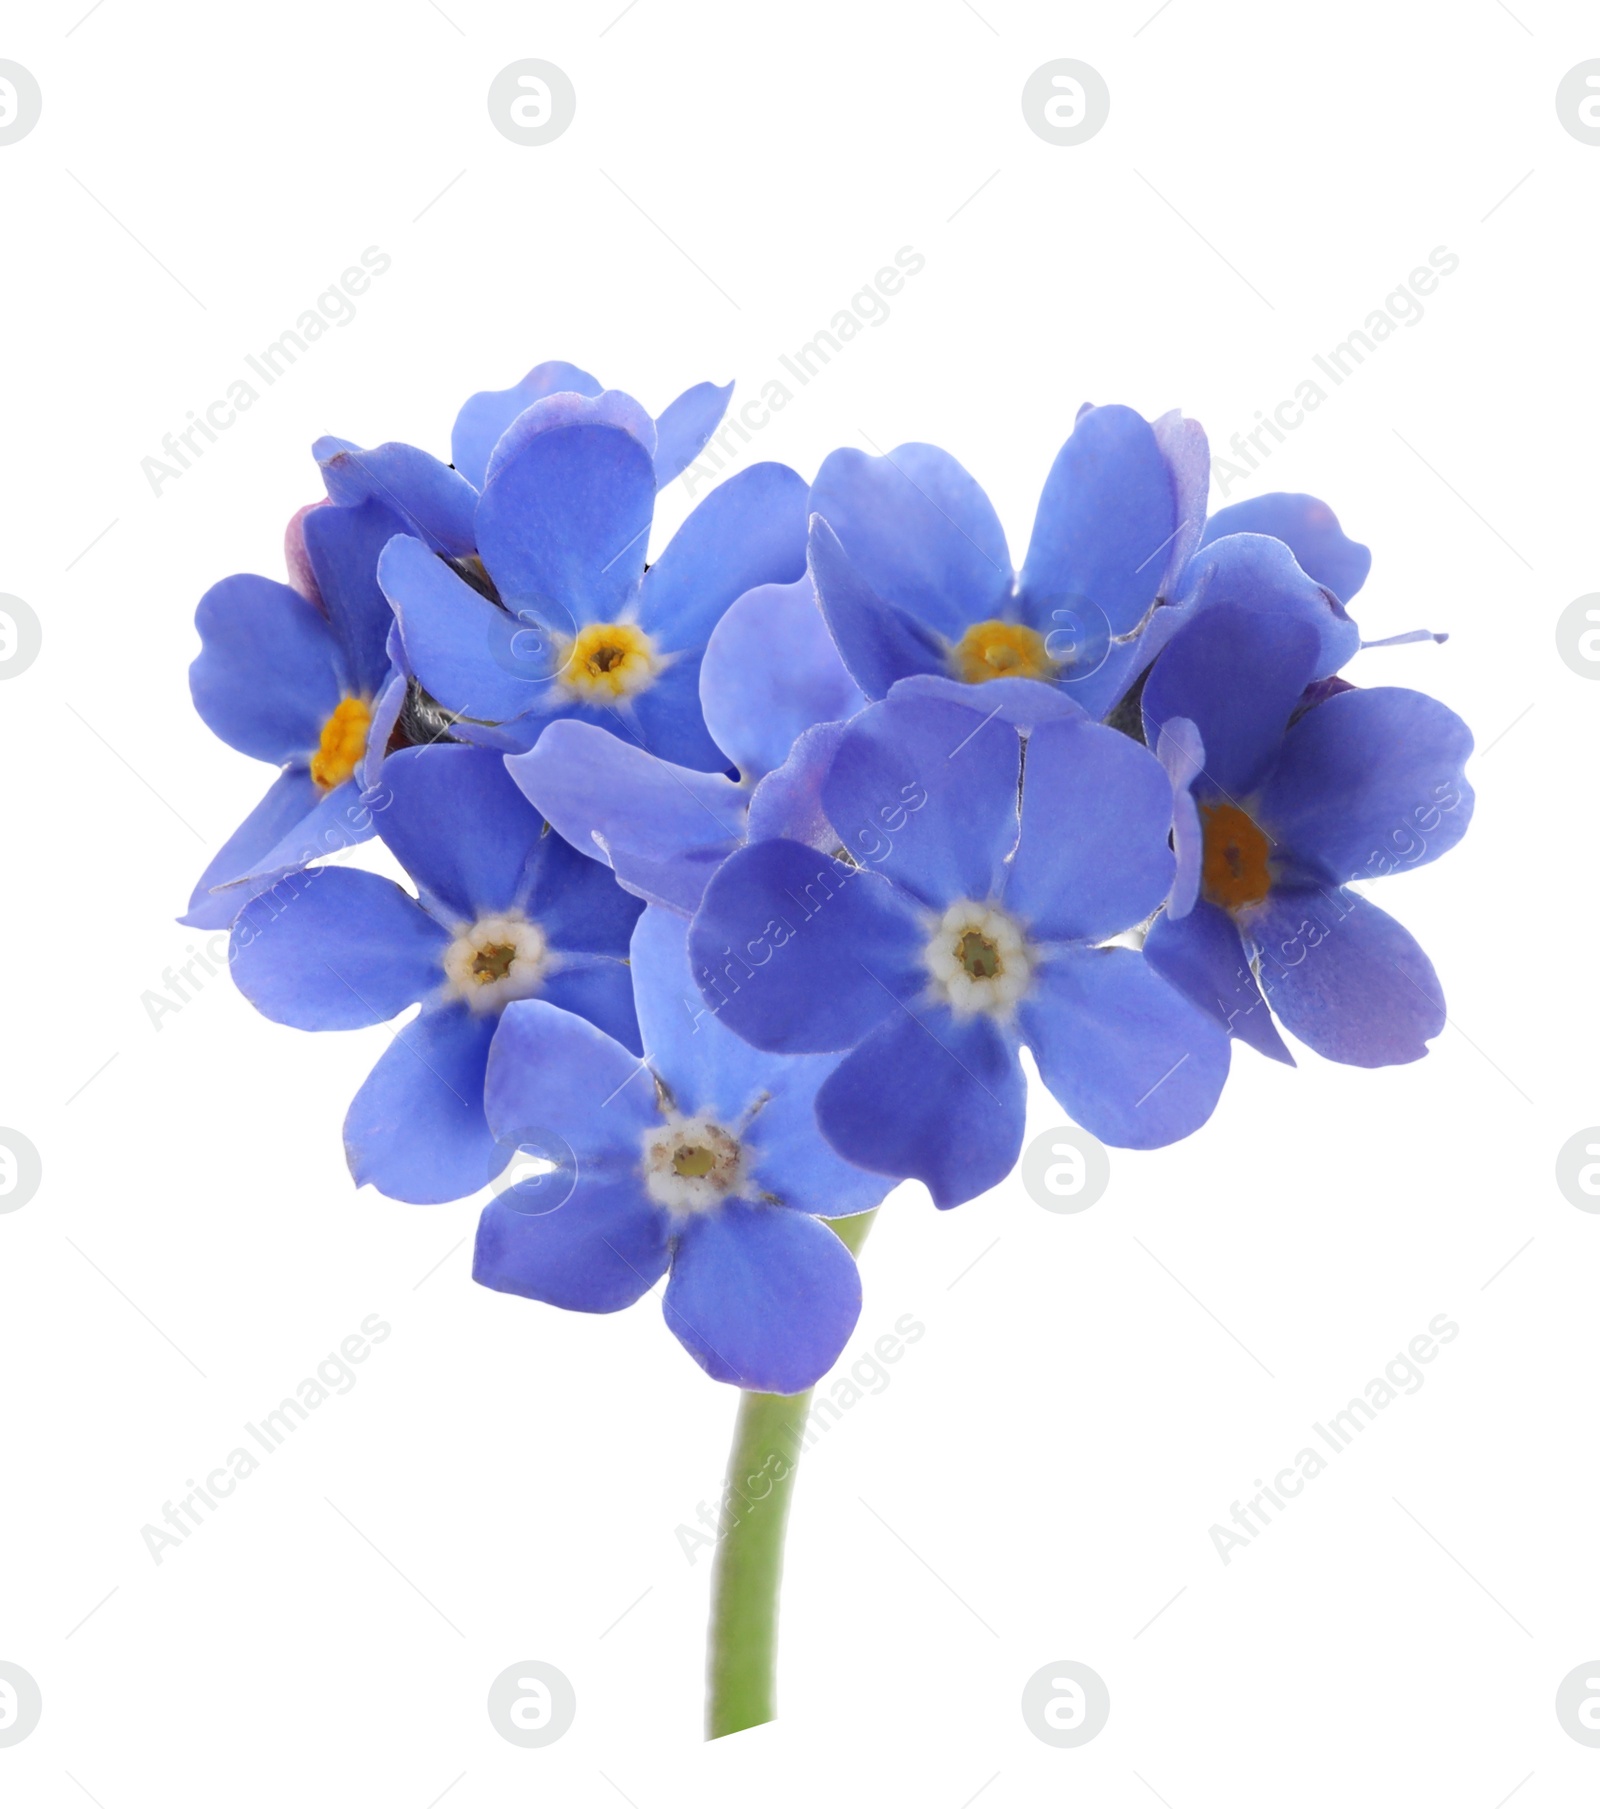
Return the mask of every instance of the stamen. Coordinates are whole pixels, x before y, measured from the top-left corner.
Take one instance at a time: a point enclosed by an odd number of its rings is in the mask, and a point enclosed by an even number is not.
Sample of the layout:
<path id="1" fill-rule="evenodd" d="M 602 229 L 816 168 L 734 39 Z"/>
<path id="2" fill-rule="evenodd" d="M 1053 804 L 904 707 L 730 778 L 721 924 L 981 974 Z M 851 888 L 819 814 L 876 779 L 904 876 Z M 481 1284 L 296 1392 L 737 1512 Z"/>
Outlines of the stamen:
<path id="1" fill-rule="evenodd" d="M 1028 625 L 995 619 L 970 626 L 950 653 L 951 674 L 966 683 L 981 683 L 999 677 L 1023 677 L 1054 681 L 1058 672 L 1058 663 L 1050 656 L 1043 637 Z"/>
<path id="2" fill-rule="evenodd" d="M 556 964 L 540 926 L 518 915 L 509 914 L 480 920 L 461 932 L 447 948 L 442 962 L 449 990 L 476 1012 L 499 1011 L 512 1001 L 537 995 Z"/>
<path id="3" fill-rule="evenodd" d="M 324 791 L 331 790 L 351 777 L 363 757 L 372 717 L 370 702 L 362 697 L 348 696 L 341 699 L 322 727 L 319 749 L 311 756 L 310 771 L 315 784 Z"/>
<path id="4" fill-rule="evenodd" d="M 1201 805 L 1203 836 L 1201 884 L 1205 899 L 1231 912 L 1259 902 L 1267 896 L 1273 884 L 1269 864 L 1271 840 L 1244 809 L 1232 804 Z"/>
<path id="5" fill-rule="evenodd" d="M 571 694 L 587 702 L 607 705 L 647 690 L 663 667 L 650 637 L 630 623 L 593 623 L 581 629 L 566 648 L 559 680 Z"/>

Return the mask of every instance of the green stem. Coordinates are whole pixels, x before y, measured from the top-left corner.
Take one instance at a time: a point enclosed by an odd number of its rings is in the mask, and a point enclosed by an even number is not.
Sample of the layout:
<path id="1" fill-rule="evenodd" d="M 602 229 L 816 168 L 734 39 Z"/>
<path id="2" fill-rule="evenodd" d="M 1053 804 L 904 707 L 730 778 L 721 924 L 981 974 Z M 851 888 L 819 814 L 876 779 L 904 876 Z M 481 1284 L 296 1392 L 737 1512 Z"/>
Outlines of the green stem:
<path id="1" fill-rule="evenodd" d="M 707 1739 L 715 1739 L 775 1718 L 775 1677 L 778 1609 L 785 1533 L 804 1424 L 810 1409 L 811 1390 L 792 1396 L 742 1392 L 727 1473 L 727 1486 L 713 1576 L 707 1660 Z M 829 1223 L 853 1254 L 858 1254 L 876 1213 L 868 1212 Z"/>

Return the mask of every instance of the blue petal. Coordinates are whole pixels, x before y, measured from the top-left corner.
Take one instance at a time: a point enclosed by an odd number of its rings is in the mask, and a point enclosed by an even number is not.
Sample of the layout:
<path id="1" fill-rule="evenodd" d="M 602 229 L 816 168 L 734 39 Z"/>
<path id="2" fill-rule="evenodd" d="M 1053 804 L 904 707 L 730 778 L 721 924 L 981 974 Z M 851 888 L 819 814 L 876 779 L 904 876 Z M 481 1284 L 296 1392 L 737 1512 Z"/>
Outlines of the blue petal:
<path id="1" fill-rule="evenodd" d="M 862 1299 L 855 1262 L 837 1235 L 819 1220 L 784 1208 L 730 1201 L 719 1211 L 695 1217 L 680 1236 L 663 1305 L 669 1327 L 706 1371 L 716 1379 L 751 1391 L 793 1395 L 810 1387 L 831 1368 L 856 1325 Z"/>
<path id="2" fill-rule="evenodd" d="M 467 1197 L 487 1184 L 495 1167 L 496 1147 L 483 1113 L 483 1076 L 496 1019 L 472 1013 L 462 1004 L 424 1011 L 398 1033 L 353 1100 L 343 1126 L 347 1160 L 357 1185 L 371 1184 L 387 1197 L 409 1203 L 435 1204 Z"/>
<path id="3" fill-rule="evenodd" d="M 477 392 L 464 403 L 452 428 L 452 459 L 458 473 L 476 488 L 482 490 L 491 452 L 503 433 L 519 415 L 537 400 L 560 391 L 596 397 L 603 386 L 589 374 L 563 361 L 547 361 L 534 368 L 518 383 L 505 390 Z"/>
<path id="4" fill-rule="evenodd" d="M 1203 899 L 1184 917 L 1177 919 L 1166 913 L 1157 918 L 1147 934 L 1143 950 L 1147 961 L 1160 975 L 1239 1038 L 1265 1056 L 1292 1066 L 1294 1061 L 1274 1024 L 1251 968 L 1237 928 L 1226 913 Z"/>
<path id="5" fill-rule="evenodd" d="M 284 874 L 368 840 L 376 831 L 375 811 L 385 806 L 386 794 L 364 794 L 353 779 L 324 793 L 312 783 L 314 800 L 305 815 L 286 826 L 277 841 L 232 878 L 234 890 L 244 886 L 256 893 Z M 248 893 L 238 890 L 239 903 Z"/>
<path id="6" fill-rule="evenodd" d="M 1261 535 L 1233 534 L 1201 547 L 1182 576 L 1179 594 L 1173 603 L 1156 611 L 1138 646 L 1141 663 L 1148 663 L 1199 611 L 1221 604 L 1289 616 L 1317 629 L 1320 649 L 1313 677 L 1328 677 L 1351 659 L 1359 647 L 1359 631 L 1336 596 L 1305 574 L 1284 542 Z"/>
<path id="7" fill-rule="evenodd" d="M 1292 493 L 1269 493 L 1225 507 L 1209 518 L 1201 543 L 1202 548 L 1228 535 L 1244 533 L 1271 536 L 1287 544 L 1302 570 L 1346 604 L 1360 590 L 1371 568 L 1371 550 L 1345 536 L 1332 509 L 1314 496 Z"/>
<path id="8" fill-rule="evenodd" d="M 566 955 L 600 955 L 619 962 L 626 959 L 630 937 L 642 908 L 640 901 L 622 891 L 604 865 L 582 855 L 558 833 L 542 833 L 538 813 L 522 806 L 535 828 L 535 837 L 523 876 L 511 901 L 540 923 L 552 947 Z"/>
<path id="9" fill-rule="evenodd" d="M 403 712 L 408 693 L 409 673 L 396 664 L 374 702 L 366 750 L 361 769 L 361 782 L 364 792 L 374 792 L 379 785 L 382 766 L 387 754 L 388 746 Z M 402 653 L 397 622 L 391 621 L 388 649 L 391 659 L 398 652 Z"/>
<path id="10" fill-rule="evenodd" d="M 377 580 L 377 561 L 389 539 L 406 531 L 406 523 L 383 501 L 372 500 L 349 509 L 331 504 L 311 509 L 302 519 L 300 529 L 322 602 L 339 641 L 356 691 L 367 698 L 375 698 L 390 669 L 386 642 L 395 618 Z"/>
<path id="11" fill-rule="evenodd" d="M 816 1092 L 834 1065 L 832 1057 L 769 1055 L 756 1050 L 718 1022 L 693 981 L 686 946 L 686 922 L 666 910 L 647 909 L 633 935 L 632 964 L 641 1025 L 651 1065 L 671 1091 L 677 1111 L 689 1116 L 704 1114 L 733 1129 L 754 1118 L 744 1140 L 755 1187 L 787 1207 L 830 1216 L 845 1216 L 870 1209 L 888 1189 L 883 1177 L 866 1174 L 842 1160 L 819 1136 L 813 1107 Z"/>
<path id="12" fill-rule="evenodd" d="M 986 1015 L 958 1021 L 946 1007 L 908 1008 L 896 1011 L 842 1061 L 817 1093 L 817 1119 L 824 1136 L 847 1161 L 883 1174 L 922 1180 L 940 1209 L 956 1206 L 999 1184 L 1011 1170 L 1020 1151 L 1024 1125 L 1025 1083 L 1013 1040 Z"/>
<path id="13" fill-rule="evenodd" d="M 658 863 L 692 849 L 714 848 L 727 853 L 742 834 L 747 794 L 723 775 L 674 766 L 600 726 L 567 720 L 550 723 L 530 752 L 506 757 L 507 770 L 536 808 L 569 843 L 595 860 L 614 862 L 618 850 Z"/>
<path id="14" fill-rule="evenodd" d="M 638 623 L 667 652 L 702 649 L 726 609 L 745 592 L 760 584 L 795 582 L 805 571 L 807 485 L 797 472 L 779 463 L 761 462 L 728 478 L 695 507 L 643 579 L 638 606 Z"/>
<path id="15" fill-rule="evenodd" d="M 323 724 L 339 702 L 347 681 L 334 635 L 326 619 L 310 602 L 286 585 L 249 573 L 226 578 L 206 591 L 195 613 L 203 650 L 190 667 L 190 687 L 197 712 L 217 736 L 242 753 L 280 765 L 291 759 L 307 760 L 318 748 Z"/>
<path id="16" fill-rule="evenodd" d="M 1109 1145 L 1146 1149 L 1165 1145 L 1193 1133 L 1211 1115 L 1229 1070 L 1229 1036 L 1216 1019 L 1169 984 L 1136 952 L 1123 948 L 1054 950 L 1036 975 L 1033 988 L 1018 1008 L 1022 1029 L 1046 1086 L 1073 1119 Z"/>
<path id="17" fill-rule="evenodd" d="M 635 1177 L 580 1175 L 572 1194 L 556 1210 L 538 1216 L 517 1211 L 498 1198 L 486 1206 L 479 1220 L 473 1263 L 473 1279 L 487 1287 L 570 1310 L 599 1313 L 614 1312 L 635 1303 L 668 1269 L 666 1217 L 645 1198 Z"/>
<path id="18" fill-rule="evenodd" d="M 910 901 L 880 876 L 846 867 L 797 842 L 773 839 L 736 851 L 711 879 L 691 928 L 690 956 L 703 996 L 725 1024 L 756 1047 L 783 1053 L 827 1053 L 849 1048 L 926 982 L 920 951 L 926 934 Z"/>
<path id="19" fill-rule="evenodd" d="M 791 584 L 758 586 L 732 604 L 712 633 L 700 672 L 700 698 L 708 730 L 748 781 L 757 779 L 785 764 L 797 736 L 815 724 L 846 720 L 863 708 L 866 701 L 844 666 L 818 606 L 808 577 Z"/>
<path id="20" fill-rule="evenodd" d="M 528 407 L 506 429 L 490 455 L 485 481 L 485 488 L 536 436 L 557 429 L 581 426 L 615 427 L 633 436 L 653 459 L 656 447 L 656 425 L 641 404 L 625 392 L 607 389 L 592 397 L 566 392 L 544 397 Z"/>
<path id="21" fill-rule="evenodd" d="M 1210 483 L 1211 461 L 1207 437 L 1201 424 L 1173 410 L 1153 421 L 1152 430 L 1172 476 L 1178 528 L 1166 552 L 1157 592 L 1160 597 L 1171 595 L 1188 560 L 1202 542 Z"/>
<path id="22" fill-rule="evenodd" d="M 1205 746 L 1205 769 L 1196 786 L 1202 796 L 1221 796 L 1235 803 L 1249 797 L 1263 781 L 1279 751 L 1288 721 L 1318 662 L 1318 635 L 1308 623 L 1290 617 L 1218 602 L 1181 628 L 1154 664 L 1141 697 L 1147 742 L 1156 742 L 1162 725 L 1177 716 L 1193 721 Z"/>
<path id="23" fill-rule="evenodd" d="M 590 1021 L 628 1048 L 642 1055 L 643 1046 L 637 1024 L 632 979 L 628 966 L 623 958 L 590 955 L 569 958 L 545 979 L 541 996 L 551 1004 Z M 640 901 L 613 885 L 612 889 L 636 912 L 640 907 Z"/>
<path id="24" fill-rule="evenodd" d="M 378 577 L 398 620 L 407 663 L 429 695 L 451 712 L 488 724 L 507 722 L 548 701 L 561 661 L 547 616 L 536 622 L 531 610 L 520 619 L 490 602 L 415 538 L 400 537 L 388 543 L 379 561 Z"/>
<path id="25" fill-rule="evenodd" d="M 648 687 L 629 700 L 624 711 L 605 710 L 602 717 L 661 760 L 703 772 L 726 772 L 729 760 L 708 734 L 701 711 L 699 682 L 701 661 L 698 650 L 677 654 Z"/>
<path id="26" fill-rule="evenodd" d="M 787 1207 L 832 1218 L 853 1216 L 877 1206 L 893 1185 L 893 1177 L 867 1171 L 845 1160 L 822 1137 L 816 1120 L 816 1095 L 838 1063 L 832 1056 L 775 1057 L 786 1064 L 784 1075 L 754 1119 L 743 1139 L 757 1188 Z"/>
<path id="27" fill-rule="evenodd" d="M 1172 889 L 1167 902 L 1167 917 L 1178 921 L 1193 909 L 1198 897 L 1203 862 L 1203 834 L 1192 788 L 1205 763 L 1205 747 L 1196 724 L 1187 717 L 1173 716 L 1163 723 L 1158 733 L 1155 750 L 1172 787 L 1172 841 L 1176 865 Z"/>
<path id="28" fill-rule="evenodd" d="M 808 551 L 809 573 L 821 611 L 846 668 L 867 698 L 882 699 L 895 682 L 917 673 L 945 673 L 947 654 L 939 637 L 904 611 L 881 598 L 848 558 L 829 524 L 818 515 L 812 516 Z"/>
<path id="29" fill-rule="evenodd" d="M 238 989 L 268 1018 L 304 1030 L 350 1029 L 386 1022 L 439 987 L 447 932 L 392 880 L 354 868 L 332 867 L 296 874 L 250 902 L 233 927 L 230 965 Z"/>
<path id="30" fill-rule="evenodd" d="M 1172 788 L 1159 762 L 1129 737 L 1086 720 L 1047 723 L 1029 737 L 1024 772 L 1021 832 L 1004 890 L 1006 908 L 1023 917 L 1032 935 L 1045 940 L 1105 940 L 1145 920 L 1171 887 L 1175 861 L 1166 841 L 1172 817 Z"/>
<path id="31" fill-rule="evenodd" d="M 1025 734 L 1049 721 L 1093 721 L 1074 694 L 1059 684 L 1021 677 L 1005 677 L 985 680 L 979 689 L 955 678 L 931 674 L 919 674 L 898 680 L 893 688 L 894 700 L 931 699 L 953 703 L 1013 727 Z"/>
<path id="32" fill-rule="evenodd" d="M 1470 822 L 1475 800 L 1462 768 L 1473 747 L 1472 733 L 1455 713 L 1427 695 L 1403 688 L 1345 690 L 1305 713 L 1290 730 L 1261 800 L 1261 820 L 1295 862 L 1334 882 L 1377 877 L 1432 862 L 1459 842 Z"/>
<path id="33" fill-rule="evenodd" d="M 653 1082 L 641 1058 L 588 1020 L 541 999 L 512 1002 L 501 1015 L 490 1055 L 484 1093 L 487 1123 L 507 1148 L 537 1132 L 566 1145 L 579 1178 L 592 1173 L 630 1174 L 641 1161 L 643 1135 L 659 1123 Z"/>
<path id="34" fill-rule="evenodd" d="M 1242 930 L 1259 961 L 1258 973 L 1267 998 L 1282 1024 L 1311 1049 L 1330 1060 L 1367 1068 L 1420 1060 L 1447 1022 L 1441 986 L 1425 953 L 1400 923 L 1353 893 L 1279 887 L 1240 921 Z"/>
<path id="35" fill-rule="evenodd" d="M 950 455 L 931 445 L 911 442 L 877 458 L 852 449 L 836 450 L 823 461 L 811 493 L 811 510 L 827 522 L 867 587 L 923 624 L 954 641 L 974 622 L 999 616 L 1012 588 L 1012 566 L 1003 530 L 991 502 L 971 475 Z"/>
<path id="36" fill-rule="evenodd" d="M 802 842 L 819 851 L 830 852 L 839 846 L 839 838 L 822 808 L 821 789 L 848 725 L 841 721 L 816 724 L 797 737 L 785 763 L 762 779 L 750 794 L 747 834 L 750 841 L 779 838 Z"/>
<path id="37" fill-rule="evenodd" d="M 643 570 L 654 501 L 654 473 L 650 454 L 633 434 L 613 425 L 575 425 L 537 433 L 490 476 L 477 512 L 480 555 L 511 612 L 528 606 L 556 626 L 616 620 L 632 596 Z"/>
<path id="38" fill-rule="evenodd" d="M 1085 599 L 1101 609 L 1118 635 L 1134 628 L 1158 593 L 1173 538 L 1180 528 L 1174 477 L 1150 424 L 1126 406 L 1096 407 L 1081 415 L 1046 478 L 1018 591 L 1028 620 L 1037 620 L 1050 605 Z"/>
<path id="39" fill-rule="evenodd" d="M 250 894 L 238 890 L 215 891 L 252 870 L 258 861 L 313 810 L 323 794 L 305 768 L 291 768 L 279 774 L 258 805 L 247 816 L 205 868 L 194 889 L 187 912 L 179 921 L 193 928 L 214 929 L 229 927 Z"/>
<path id="40" fill-rule="evenodd" d="M 707 381 L 692 387 L 674 400 L 656 420 L 657 442 L 655 465 L 657 489 L 662 488 L 690 465 L 707 443 L 721 421 L 733 392 L 733 382 L 720 387 Z"/>
<path id="41" fill-rule="evenodd" d="M 372 449 L 362 449 L 349 442 L 328 435 L 314 443 L 313 452 L 321 466 L 328 495 L 335 504 L 353 507 L 377 498 L 401 517 L 405 531 L 422 538 L 434 551 L 452 557 L 465 557 L 474 550 L 475 489 L 457 472 L 429 454 L 402 442 L 391 442 Z"/>
<path id="42" fill-rule="evenodd" d="M 510 909 L 523 902 L 543 823 L 505 771 L 502 758 L 491 750 L 438 744 L 396 751 L 385 764 L 385 780 L 394 796 L 378 822 L 382 838 L 425 895 L 436 901 L 448 915 L 467 924 L 488 913 Z"/>
<path id="43" fill-rule="evenodd" d="M 997 894 L 1003 879 L 1002 864 L 1017 842 L 1021 744 L 1016 730 L 998 719 L 986 718 L 976 700 L 970 707 L 941 699 L 897 696 L 872 706 L 850 722 L 822 791 L 824 810 L 851 856 L 883 872 L 936 910 L 960 898 L 982 901 Z"/>

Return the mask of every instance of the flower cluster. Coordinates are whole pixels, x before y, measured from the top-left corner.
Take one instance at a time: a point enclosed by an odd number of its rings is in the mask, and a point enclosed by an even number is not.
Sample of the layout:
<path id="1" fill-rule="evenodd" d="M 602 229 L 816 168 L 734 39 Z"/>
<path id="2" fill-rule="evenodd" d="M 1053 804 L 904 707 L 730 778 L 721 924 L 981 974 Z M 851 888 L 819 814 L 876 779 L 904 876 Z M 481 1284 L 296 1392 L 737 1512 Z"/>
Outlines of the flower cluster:
<path id="1" fill-rule="evenodd" d="M 1363 643 L 1347 609 L 1371 561 L 1315 498 L 1271 495 L 1206 516 L 1208 446 L 1196 422 L 1086 406 L 1048 473 L 1020 572 L 985 492 L 950 455 L 928 444 L 830 455 L 811 484 L 780 463 L 756 464 L 715 487 L 647 563 L 655 497 L 715 433 L 732 387 L 695 386 L 657 416 L 573 366 L 551 362 L 461 408 L 448 464 L 407 444 L 317 443 L 327 495 L 289 523 L 286 582 L 235 575 L 201 599 L 195 706 L 222 740 L 282 770 L 200 879 L 184 922 L 232 929 L 231 970 L 246 997 L 273 1020 L 315 1031 L 405 1021 L 349 1106 L 344 1135 L 352 1175 L 398 1200 L 431 1204 L 489 1189 L 473 1271 L 486 1286 L 577 1311 L 627 1307 L 664 1277 L 667 1324 L 710 1375 L 750 1390 L 797 1393 L 830 1368 L 855 1324 L 861 1292 L 851 1252 L 826 1222 L 867 1212 L 907 1177 L 951 1208 L 1002 1182 L 1022 1147 L 1025 1047 L 1060 1106 L 1107 1144 L 1152 1149 L 1198 1130 L 1226 1084 L 1233 1040 L 1292 1064 L 1283 1030 L 1327 1059 L 1371 1067 L 1416 1060 L 1445 1023 L 1440 985 L 1422 948 L 1354 885 L 1436 858 L 1467 829 L 1469 731 L 1431 697 L 1339 676 Z M 328 858 L 376 834 L 416 888 Z"/>

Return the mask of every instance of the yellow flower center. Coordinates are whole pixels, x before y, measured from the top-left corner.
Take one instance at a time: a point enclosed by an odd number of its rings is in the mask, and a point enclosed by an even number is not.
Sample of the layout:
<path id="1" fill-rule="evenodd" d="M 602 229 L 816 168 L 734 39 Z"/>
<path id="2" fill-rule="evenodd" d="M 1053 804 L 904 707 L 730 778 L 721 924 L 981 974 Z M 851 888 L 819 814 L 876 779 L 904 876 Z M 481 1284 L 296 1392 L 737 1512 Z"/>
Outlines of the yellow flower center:
<path id="1" fill-rule="evenodd" d="M 629 623 L 595 623 L 582 628 L 570 644 L 560 678 L 568 690 L 584 701 L 603 705 L 639 693 L 653 683 L 660 666 L 651 638 Z"/>
<path id="2" fill-rule="evenodd" d="M 1054 680 L 1058 663 L 1049 656 L 1044 638 L 1032 628 L 1020 623 L 991 620 L 970 626 L 952 650 L 950 660 L 953 675 L 964 682 L 978 684 L 1001 676 Z"/>
<path id="3" fill-rule="evenodd" d="M 1259 902 L 1268 895 L 1272 883 L 1269 869 L 1270 839 L 1244 810 L 1233 804 L 1214 804 L 1201 806 L 1203 831 L 1202 892 L 1209 901 L 1230 912 Z"/>
<path id="4" fill-rule="evenodd" d="M 318 749 L 311 759 L 310 769 L 314 782 L 326 792 L 350 778 L 363 757 L 371 721 L 371 710 L 368 701 L 354 696 L 347 696 L 341 700 L 323 726 Z"/>

